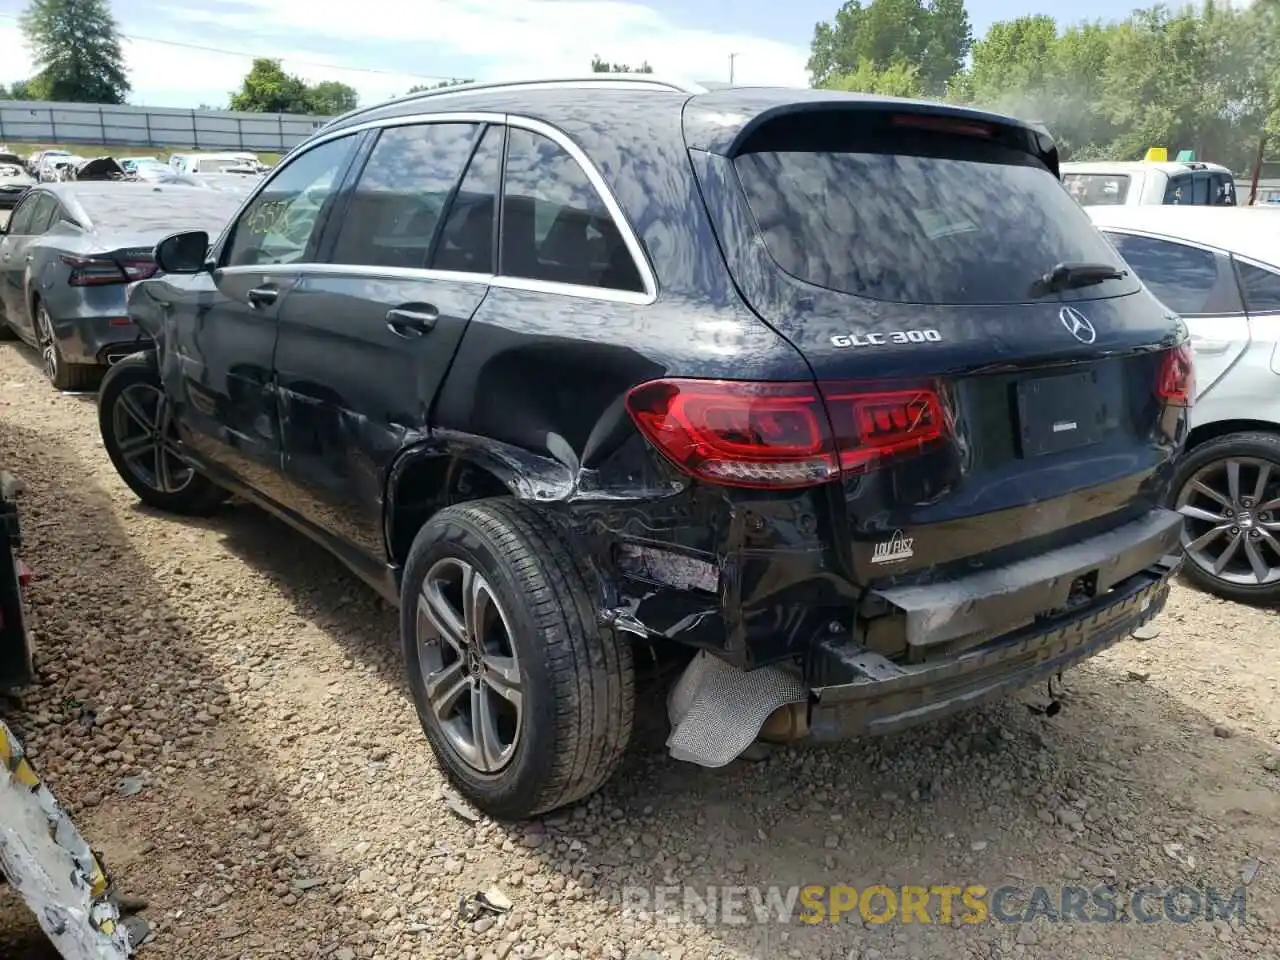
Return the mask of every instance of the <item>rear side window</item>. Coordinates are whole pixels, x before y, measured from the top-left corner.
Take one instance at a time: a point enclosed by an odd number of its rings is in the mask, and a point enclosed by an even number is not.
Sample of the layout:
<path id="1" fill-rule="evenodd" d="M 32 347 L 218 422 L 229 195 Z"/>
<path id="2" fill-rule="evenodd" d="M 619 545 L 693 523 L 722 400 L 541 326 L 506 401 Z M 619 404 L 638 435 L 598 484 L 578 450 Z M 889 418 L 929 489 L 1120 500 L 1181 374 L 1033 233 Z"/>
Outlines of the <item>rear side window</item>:
<path id="1" fill-rule="evenodd" d="M 333 263 L 402 268 L 423 268 L 446 204 L 462 176 L 478 132 L 477 123 L 438 123 L 389 128 L 382 132 L 360 176 L 345 212 L 331 259 Z"/>
<path id="2" fill-rule="evenodd" d="M 1164 199 L 1164 205 L 1190 205 L 1193 201 L 1193 191 L 1192 178 L 1190 174 L 1182 174 L 1169 177 Z"/>
<path id="3" fill-rule="evenodd" d="M 541 134 L 514 127 L 509 129 L 504 190 L 500 272 L 503 276 L 641 293 L 645 288 L 635 262 L 605 204 L 581 166 L 563 147 Z"/>
<path id="4" fill-rule="evenodd" d="M 47 193 L 41 193 L 35 199 L 35 206 L 33 210 L 25 232 L 29 235 L 37 235 L 42 234 L 50 227 L 58 208 L 58 203 L 52 195 Z"/>
<path id="5" fill-rule="evenodd" d="M 1130 177 L 1126 175 L 1098 174 L 1079 174 L 1071 173 L 1063 176 L 1063 183 L 1070 195 L 1083 206 L 1102 205 L 1123 205 L 1127 199 L 1130 187 Z"/>
<path id="6" fill-rule="evenodd" d="M 29 234 L 33 216 L 36 211 L 37 205 L 43 194 L 39 193 L 32 193 L 23 199 L 11 215 L 9 226 L 9 234 L 16 236 L 25 236 Z"/>
<path id="7" fill-rule="evenodd" d="M 490 125 L 477 147 L 448 214 L 430 266 L 437 270 L 482 274 L 494 274 L 495 238 L 497 197 L 501 181 L 504 127 Z"/>
<path id="8" fill-rule="evenodd" d="M 1243 291 L 1246 309 L 1251 313 L 1265 313 L 1280 312 L 1280 272 L 1268 270 L 1239 262 L 1237 266 Z"/>
<path id="9" fill-rule="evenodd" d="M 1223 173 L 1216 173 L 1211 176 L 1212 194 L 1211 202 L 1213 205 L 1232 206 L 1238 205 L 1234 179 L 1231 175 Z"/>
<path id="10" fill-rule="evenodd" d="M 1120 264 L 1115 254 L 1054 175 L 1027 153 L 973 136 L 906 133 L 889 129 L 869 134 L 842 132 L 832 123 L 826 129 L 792 137 L 765 134 L 765 148 L 736 157 L 735 166 L 769 253 L 782 269 L 798 279 L 833 290 L 884 301 L 927 304 L 1009 303 L 1032 300 L 1032 283 L 1063 261 Z M 1132 280 L 1112 280 L 1073 292 L 1077 297 L 1108 296 L 1137 289 Z"/>
<path id="11" fill-rule="evenodd" d="M 1171 310 L 1183 316 L 1236 314 L 1242 311 L 1238 289 L 1227 258 L 1202 249 L 1175 242 L 1125 234 L 1108 232 L 1108 236 L 1125 260 L 1154 295 Z"/>

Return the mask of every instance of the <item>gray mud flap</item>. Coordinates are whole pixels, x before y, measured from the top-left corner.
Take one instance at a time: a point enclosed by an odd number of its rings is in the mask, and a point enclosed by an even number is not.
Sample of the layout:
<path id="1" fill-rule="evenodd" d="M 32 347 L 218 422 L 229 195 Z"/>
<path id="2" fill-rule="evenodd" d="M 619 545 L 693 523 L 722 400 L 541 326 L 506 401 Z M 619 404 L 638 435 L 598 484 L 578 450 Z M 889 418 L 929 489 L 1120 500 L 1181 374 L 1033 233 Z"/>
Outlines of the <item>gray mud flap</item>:
<path id="1" fill-rule="evenodd" d="M 790 703 L 805 702 L 809 695 L 808 688 L 800 678 L 777 667 L 769 666 L 745 672 L 701 650 L 686 669 L 668 697 L 668 710 L 672 731 L 666 743 L 673 758 L 712 768 L 723 767 L 740 755 L 756 738 L 767 718 L 777 709 Z"/>
<path id="2" fill-rule="evenodd" d="M 120 919 L 118 908 L 108 893 L 109 882 L 94 853 L 48 789 L 40 781 L 25 758 L 21 745 L 6 725 L 0 721 L 0 872 L 35 914 L 42 929 L 65 960 L 127 960 L 131 954 L 130 938 Z"/>

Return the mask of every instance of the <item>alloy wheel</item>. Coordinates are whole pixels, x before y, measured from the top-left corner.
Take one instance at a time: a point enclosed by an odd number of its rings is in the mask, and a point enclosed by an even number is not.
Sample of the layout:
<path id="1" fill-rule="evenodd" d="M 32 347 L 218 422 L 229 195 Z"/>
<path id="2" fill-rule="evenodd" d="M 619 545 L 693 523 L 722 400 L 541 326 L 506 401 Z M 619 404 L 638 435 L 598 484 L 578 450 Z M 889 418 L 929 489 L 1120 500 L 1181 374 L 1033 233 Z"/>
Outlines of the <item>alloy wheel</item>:
<path id="1" fill-rule="evenodd" d="M 1179 492 L 1175 506 L 1185 519 L 1182 542 L 1188 558 L 1209 575 L 1225 582 L 1246 587 L 1268 585 L 1280 581 L 1280 465 L 1258 457 L 1230 457 L 1207 464 L 1194 473 Z"/>
<path id="2" fill-rule="evenodd" d="M 482 574 L 469 563 L 456 557 L 438 560 L 427 573 L 418 600 L 416 630 L 419 666 L 427 700 L 438 726 L 460 758 L 481 774 L 494 774 L 509 763 L 515 751 L 523 722 L 523 680 L 508 618 L 492 588 Z"/>
<path id="3" fill-rule="evenodd" d="M 123 388 L 112 409 L 112 424 L 117 449 L 133 475 L 148 487 L 162 493 L 178 494 L 191 483 L 196 472 L 184 462 L 177 450 L 175 432 L 167 401 L 159 387 L 150 384 L 136 383 Z"/>
<path id="4" fill-rule="evenodd" d="M 40 349 L 43 372 L 52 382 L 57 379 L 59 364 L 59 358 L 51 318 L 42 303 L 37 309 L 36 321 L 37 329 L 37 341 Z"/>

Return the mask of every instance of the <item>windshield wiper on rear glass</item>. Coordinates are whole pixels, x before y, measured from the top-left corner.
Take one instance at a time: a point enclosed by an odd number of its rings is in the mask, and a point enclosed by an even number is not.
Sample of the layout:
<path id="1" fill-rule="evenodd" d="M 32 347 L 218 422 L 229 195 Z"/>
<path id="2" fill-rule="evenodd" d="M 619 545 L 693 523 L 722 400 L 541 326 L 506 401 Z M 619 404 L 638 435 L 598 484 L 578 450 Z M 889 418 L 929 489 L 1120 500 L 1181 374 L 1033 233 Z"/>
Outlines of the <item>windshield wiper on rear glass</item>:
<path id="1" fill-rule="evenodd" d="M 1110 264 L 1086 262 L 1064 262 L 1056 265 L 1032 284 L 1030 292 L 1031 297 L 1041 297 L 1049 294 L 1092 285 L 1113 279 L 1121 279 L 1128 276 L 1128 271 Z"/>

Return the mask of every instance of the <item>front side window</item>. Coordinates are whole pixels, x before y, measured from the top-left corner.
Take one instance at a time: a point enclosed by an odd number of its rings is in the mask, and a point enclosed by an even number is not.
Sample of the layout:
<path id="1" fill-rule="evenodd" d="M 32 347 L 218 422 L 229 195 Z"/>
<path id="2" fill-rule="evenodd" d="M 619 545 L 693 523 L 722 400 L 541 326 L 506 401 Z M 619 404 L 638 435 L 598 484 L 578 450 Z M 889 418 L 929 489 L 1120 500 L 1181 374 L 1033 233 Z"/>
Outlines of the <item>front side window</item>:
<path id="1" fill-rule="evenodd" d="M 1126 261 L 1154 295 L 1171 310 L 1183 316 L 1233 314 L 1241 311 L 1238 289 L 1225 258 L 1206 250 L 1175 242 L 1120 233 L 1106 233 Z"/>
<path id="2" fill-rule="evenodd" d="M 618 227 L 585 171 L 563 147 L 542 134 L 514 127 L 509 130 L 505 175 L 500 266 L 502 276 L 632 292 L 645 292 L 642 277 Z"/>
<path id="3" fill-rule="evenodd" d="M 332 257 L 333 263 L 403 268 L 423 268 L 445 206 L 457 186 L 475 142 L 477 123 L 434 123 L 389 128 L 382 131 L 345 210 Z"/>
<path id="4" fill-rule="evenodd" d="M 333 196 L 351 159 L 356 141 L 356 134 L 322 143 L 293 159 L 270 180 L 242 213 L 233 230 L 222 257 L 222 266 L 248 266 L 281 265 L 299 262 L 311 255 L 322 213 Z"/>

